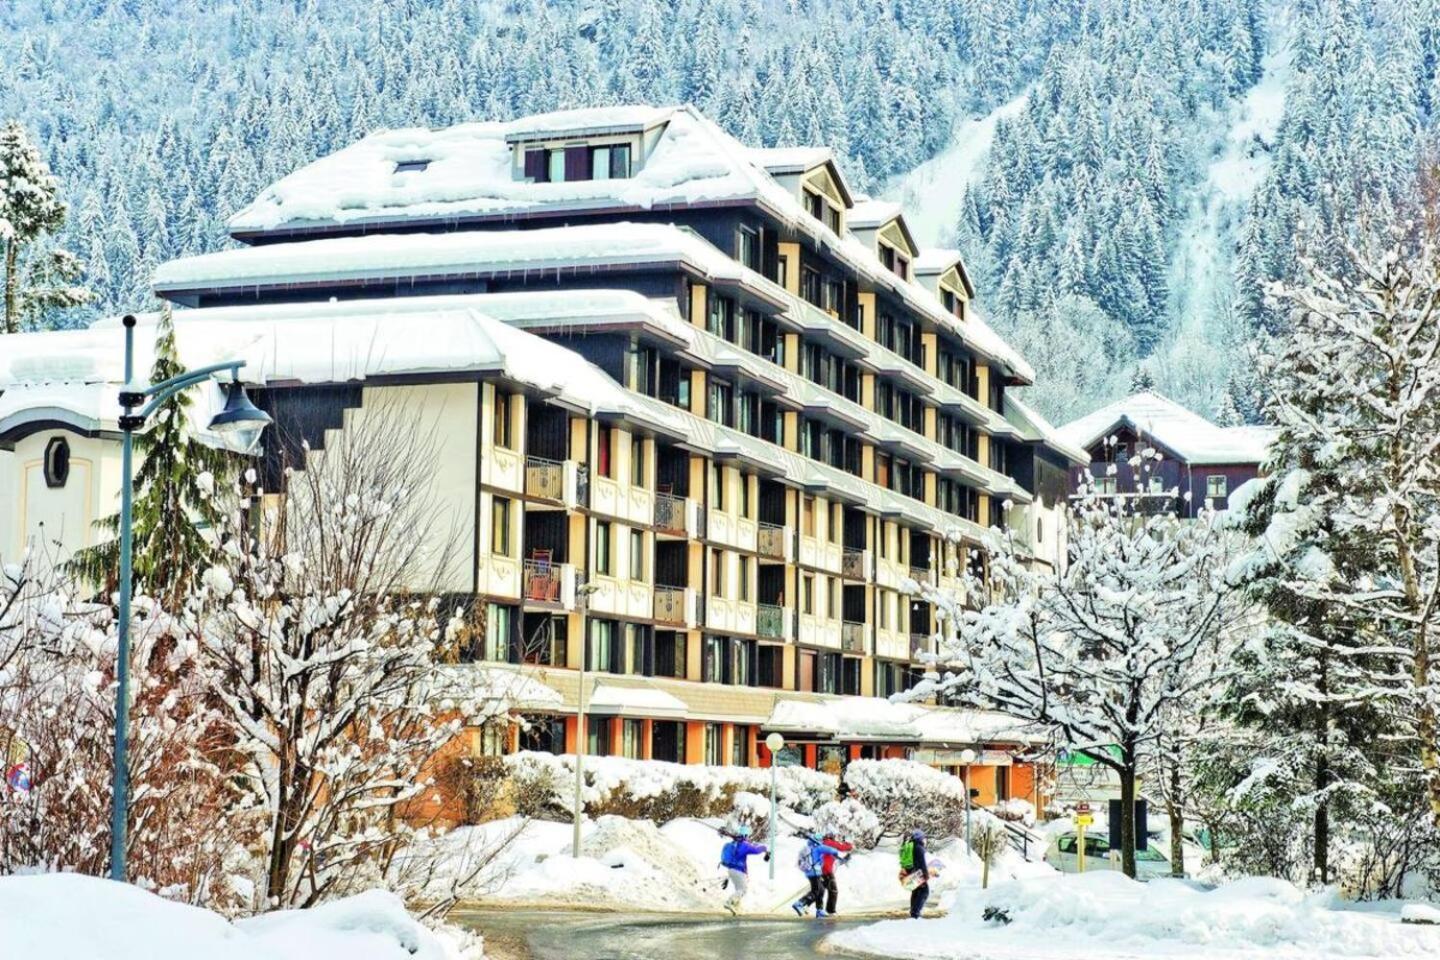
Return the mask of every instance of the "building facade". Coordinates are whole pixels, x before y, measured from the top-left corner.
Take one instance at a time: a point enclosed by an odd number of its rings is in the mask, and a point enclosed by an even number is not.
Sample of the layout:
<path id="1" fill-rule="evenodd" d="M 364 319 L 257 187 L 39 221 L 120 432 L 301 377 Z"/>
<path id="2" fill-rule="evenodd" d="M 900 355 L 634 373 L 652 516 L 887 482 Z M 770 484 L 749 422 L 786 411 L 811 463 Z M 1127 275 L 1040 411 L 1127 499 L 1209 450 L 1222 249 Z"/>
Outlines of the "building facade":
<path id="1" fill-rule="evenodd" d="M 268 496 L 283 497 L 286 471 L 325 456 L 326 436 L 381 415 L 412 420 L 433 445 L 432 490 L 462 547 L 429 573 L 450 594 L 476 602 L 480 626 L 467 660 L 536 678 L 558 694 L 489 747 L 587 752 L 710 764 L 767 764 L 760 740 L 779 729 L 793 746 L 783 761 L 822 767 L 860 757 L 912 756 L 952 769 L 965 748 L 982 757 L 969 776 L 985 800 L 1033 794 L 1034 776 L 1021 757 L 1039 735 L 1004 717 L 885 700 L 912 685 L 934 651 L 935 611 L 911 592 L 915 581 L 962 591 L 961 572 L 981 563 L 991 527 L 1011 526 L 1041 564 L 1059 562 L 1068 478 L 1087 457 L 1008 391 L 1033 381 L 1032 369 L 985 324 L 958 254 L 918 248 L 898 207 L 853 195 L 827 148 L 747 149 L 694 110 L 637 107 L 574 111 L 506 122 L 378 133 L 275 184 L 231 222 L 245 248 L 173 261 L 157 271 L 155 292 L 173 304 L 185 362 L 240 355 L 256 401 L 276 418 L 258 469 Z M 120 332 L 103 324 L 86 331 L 18 338 L 0 415 L 0 557 L 63 527 L 63 549 L 85 545 L 94 517 L 114 511 L 113 369 L 42 370 L 53 352 L 100 357 L 99 342 Z M 71 482 L 52 485 L 46 448 L 68 443 Z"/>

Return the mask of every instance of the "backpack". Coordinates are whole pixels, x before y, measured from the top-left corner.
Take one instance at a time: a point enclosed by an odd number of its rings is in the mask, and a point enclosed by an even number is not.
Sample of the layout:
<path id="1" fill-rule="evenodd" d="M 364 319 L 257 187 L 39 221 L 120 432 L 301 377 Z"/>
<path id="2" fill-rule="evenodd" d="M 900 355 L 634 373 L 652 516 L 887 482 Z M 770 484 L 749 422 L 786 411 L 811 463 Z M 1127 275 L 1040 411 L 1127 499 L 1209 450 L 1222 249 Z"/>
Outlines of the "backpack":
<path id="1" fill-rule="evenodd" d="M 914 868 L 915 862 L 915 842 L 913 838 L 906 838 L 902 843 L 899 850 L 899 859 L 901 869 L 908 872 Z"/>
<path id="2" fill-rule="evenodd" d="M 812 843 L 807 842 L 800 852 L 797 858 L 797 866 L 800 870 L 808 875 L 819 869 L 816 851 L 816 846 Z"/>

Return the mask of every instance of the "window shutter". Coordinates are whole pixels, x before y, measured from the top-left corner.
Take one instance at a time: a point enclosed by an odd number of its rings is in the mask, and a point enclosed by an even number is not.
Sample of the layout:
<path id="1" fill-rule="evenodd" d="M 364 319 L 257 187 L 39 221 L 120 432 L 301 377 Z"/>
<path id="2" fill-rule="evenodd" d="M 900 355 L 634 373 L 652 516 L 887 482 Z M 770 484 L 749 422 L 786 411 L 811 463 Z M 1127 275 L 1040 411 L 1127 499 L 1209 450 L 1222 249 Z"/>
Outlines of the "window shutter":
<path id="1" fill-rule="evenodd" d="M 585 146 L 565 147 L 565 175 L 566 181 L 588 180 L 592 178 L 590 149 Z"/>
<path id="2" fill-rule="evenodd" d="M 546 167 L 545 156 L 546 152 L 542 149 L 530 149 L 525 151 L 524 160 L 524 176 L 528 179 L 538 182 L 544 182 L 546 178 Z"/>

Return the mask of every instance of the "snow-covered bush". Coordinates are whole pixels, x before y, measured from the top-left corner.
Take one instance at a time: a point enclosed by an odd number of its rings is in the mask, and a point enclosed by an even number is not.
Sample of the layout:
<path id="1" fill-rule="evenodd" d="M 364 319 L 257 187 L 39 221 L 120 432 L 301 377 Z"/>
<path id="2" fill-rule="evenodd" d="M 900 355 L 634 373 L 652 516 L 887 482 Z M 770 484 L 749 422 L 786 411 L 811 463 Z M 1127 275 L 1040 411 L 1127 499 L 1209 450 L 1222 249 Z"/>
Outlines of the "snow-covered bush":
<path id="1" fill-rule="evenodd" d="M 883 836 L 895 836 L 919 828 L 934 836 L 954 836 L 963 830 L 965 803 L 965 787 L 958 778 L 918 762 L 906 760 L 891 759 L 879 761 L 859 760 L 851 762 L 845 771 L 845 782 L 851 796 L 877 816 Z"/>
<path id="2" fill-rule="evenodd" d="M 972 811 L 970 830 L 970 843 L 971 849 L 982 864 L 982 887 L 987 887 L 991 868 L 999 858 L 1000 854 L 1010 844 L 1009 833 L 1004 821 L 985 810 Z"/>
<path id="3" fill-rule="evenodd" d="M 747 828 L 751 837 L 763 843 L 773 844 L 775 839 L 769 835 L 769 826 L 771 806 L 767 797 L 748 791 L 739 791 L 734 794 L 732 810 L 726 819 L 725 827 L 727 831 L 733 835 L 739 827 Z"/>
<path id="4" fill-rule="evenodd" d="M 1028 826 L 1033 826 L 1036 821 L 1034 805 L 1025 799 L 1016 796 L 1000 801 L 988 807 L 989 812 L 1001 820 L 1022 823 Z"/>
<path id="5" fill-rule="evenodd" d="M 881 837 L 881 823 L 877 815 L 853 796 L 842 800 L 830 801 L 819 807 L 813 815 L 814 830 L 826 836 L 834 836 L 861 849 L 872 849 Z"/>

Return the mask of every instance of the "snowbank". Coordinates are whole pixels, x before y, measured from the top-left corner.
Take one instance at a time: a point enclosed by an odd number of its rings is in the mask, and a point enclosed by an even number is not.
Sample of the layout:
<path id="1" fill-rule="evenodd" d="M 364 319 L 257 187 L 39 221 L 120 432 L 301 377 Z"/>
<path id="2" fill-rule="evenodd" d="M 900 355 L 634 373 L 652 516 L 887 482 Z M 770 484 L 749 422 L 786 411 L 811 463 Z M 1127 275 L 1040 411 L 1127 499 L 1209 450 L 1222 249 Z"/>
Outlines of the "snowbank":
<path id="1" fill-rule="evenodd" d="M 1258 878 L 1244 879 L 1207 892 L 1173 879 L 1138 883 L 1115 872 L 1103 872 L 1010 881 L 983 891 L 966 887 L 950 901 L 948 916 L 931 922 L 886 921 L 834 935 L 830 942 L 844 949 L 900 958 L 976 958 L 1045 957 L 1053 960 L 1120 960 L 1155 957 L 1236 960 L 1263 955 L 1269 960 L 1440 956 L 1440 929 L 1401 923 L 1398 905 L 1387 911 L 1351 909 L 1328 895 L 1308 896 L 1286 881 Z M 1006 910 L 1012 923 L 988 923 L 981 919 L 987 906 Z"/>
<path id="2" fill-rule="evenodd" d="M 480 941 L 457 931 L 432 932 L 413 919 L 394 895 L 377 890 L 309 910 L 283 912 L 233 923 L 207 910 L 169 901 L 132 886 L 72 873 L 0 878 L 0 943 L 6 956 L 69 960 L 297 960 L 480 960 Z"/>

